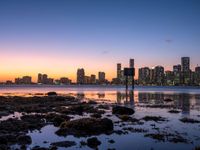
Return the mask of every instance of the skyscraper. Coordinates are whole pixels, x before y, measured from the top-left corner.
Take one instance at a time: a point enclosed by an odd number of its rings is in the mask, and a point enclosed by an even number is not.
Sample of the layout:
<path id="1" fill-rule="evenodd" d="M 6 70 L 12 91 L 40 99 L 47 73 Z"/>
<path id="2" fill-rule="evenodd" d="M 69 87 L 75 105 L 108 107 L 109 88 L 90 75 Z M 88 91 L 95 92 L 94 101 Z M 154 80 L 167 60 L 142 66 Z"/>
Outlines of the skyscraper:
<path id="1" fill-rule="evenodd" d="M 156 66 L 154 70 L 155 70 L 155 75 L 154 73 L 155 77 L 155 83 L 158 85 L 163 85 L 164 81 L 164 67 L 160 66 Z"/>
<path id="2" fill-rule="evenodd" d="M 105 81 L 105 72 L 99 72 L 98 75 L 99 83 L 101 84 L 105 83 L 106 79 Z"/>
<path id="3" fill-rule="evenodd" d="M 43 78 L 41 73 L 38 74 L 38 79 L 37 83 L 42 83 L 42 78 Z"/>
<path id="4" fill-rule="evenodd" d="M 190 70 L 190 58 L 188 57 L 183 57 L 182 56 L 181 61 L 182 72 L 189 72 Z"/>
<path id="5" fill-rule="evenodd" d="M 139 84 L 140 84 L 144 85 L 149 83 L 150 81 L 150 69 L 147 67 L 143 67 L 145 68 L 139 68 L 139 78 L 138 76 Z"/>
<path id="6" fill-rule="evenodd" d="M 181 71 L 181 65 L 179 63 L 178 65 L 174 65 L 173 68 L 173 73 L 176 74 L 180 73 Z"/>
<path id="7" fill-rule="evenodd" d="M 130 59 L 129 66 L 130 68 L 134 68 L 134 59 Z"/>
<path id="8" fill-rule="evenodd" d="M 90 80 L 91 84 L 96 84 L 96 75 L 92 74 L 90 77 L 90 79 L 91 81 Z"/>
<path id="9" fill-rule="evenodd" d="M 117 66 L 117 79 L 120 80 L 121 76 L 121 63 L 118 63 Z"/>
<path id="10" fill-rule="evenodd" d="M 83 68 L 79 69 L 77 71 L 77 84 L 84 84 L 85 76 L 85 72 Z"/>

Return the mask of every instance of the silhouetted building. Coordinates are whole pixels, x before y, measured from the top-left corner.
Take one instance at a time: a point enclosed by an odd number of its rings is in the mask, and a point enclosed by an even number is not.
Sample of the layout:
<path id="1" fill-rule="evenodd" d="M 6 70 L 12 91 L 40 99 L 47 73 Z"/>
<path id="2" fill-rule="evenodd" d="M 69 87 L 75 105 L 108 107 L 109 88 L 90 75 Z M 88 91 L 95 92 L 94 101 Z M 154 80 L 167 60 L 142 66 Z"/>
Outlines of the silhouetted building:
<path id="1" fill-rule="evenodd" d="M 130 59 L 129 63 L 129 67 L 132 68 L 134 68 L 134 59 Z"/>
<path id="2" fill-rule="evenodd" d="M 106 81 L 105 76 L 105 72 L 99 72 L 98 75 L 99 84 L 104 84 Z"/>
<path id="3" fill-rule="evenodd" d="M 48 75 L 47 74 L 43 74 L 39 73 L 38 76 L 38 84 L 53 84 L 54 83 L 54 79 L 52 78 L 48 78 Z"/>
<path id="4" fill-rule="evenodd" d="M 21 78 L 16 78 L 15 80 L 15 84 L 31 84 L 32 82 L 32 77 L 28 76 L 24 76 Z"/>
<path id="5" fill-rule="evenodd" d="M 96 75 L 92 74 L 90 78 L 91 85 L 92 84 L 96 84 Z"/>
<path id="6" fill-rule="evenodd" d="M 84 84 L 85 76 L 85 72 L 83 68 L 79 69 L 77 71 L 77 84 Z"/>
<path id="7" fill-rule="evenodd" d="M 182 83 L 182 79 L 181 66 L 179 63 L 178 65 L 174 65 L 173 68 L 173 72 L 174 76 L 173 83 L 175 85 L 180 85 Z"/>
<path id="8" fill-rule="evenodd" d="M 144 85 L 149 84 L 150 80 L 150 69 L 147 67 L 143 67 L 145 68 L 139 68 L 139 75 L 138 80 L 139 84 Z"/>
<path id="9" fill-rule="evenodd" d="M 200 85 L 200 66 L 197 66 L 195 69 L 195 80 L 194 78 L 195 85 Z"/>
<path id="10" fill-rule="evenodd" d="M 155 77 L 155 81 L 156 85 L 163 85 L 164 81 L 164 67 L 160 66 L 156 66 L 155 69 L 155 75 L 154 73 Z"/>
<path id="11" fill-rule="evenodd" d="M 174 73 L 171 71 L 165 71 L 165 84 L 168 85 L 173 85 L 174 83 Z"/>
<path id="12" fill-rule="evenodd" d="M 90 76 L 84 76 L 84 84 L 91 84 L 91 80 Z"/>
<path id="13" fill-rule="evenodd" d="M 181 61 L 182 72 L 189 72 L 190 70 L 190 58 L 188 57 L 183 57 L 182 56 Z"/>
<path id="14" fill-rule="evenodd" d="M 60 84 L 68 85 L 71 84 L 71 80 L 65 77 L 61 77 L 63 78 L 60 78 Z"/>

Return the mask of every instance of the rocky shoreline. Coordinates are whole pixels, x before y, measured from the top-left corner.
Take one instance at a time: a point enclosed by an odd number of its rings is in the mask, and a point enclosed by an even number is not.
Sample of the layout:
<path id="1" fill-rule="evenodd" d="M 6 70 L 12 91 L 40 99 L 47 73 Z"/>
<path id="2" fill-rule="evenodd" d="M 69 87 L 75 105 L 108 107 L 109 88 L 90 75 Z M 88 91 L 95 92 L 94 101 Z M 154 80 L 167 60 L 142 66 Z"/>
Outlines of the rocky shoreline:
<path id="1" fill-rule="evenodd" d="M 158 141 L 164 141 L 176 143 L 188 143 L 193 142 L 184 137 L 179 133 L 169 133 L 162 131 L 154 125 L 152 123 L 152 130 L 156 130 L 158 132 L 152 133 L 146 129 L 136 127 L 133 125 L 142 125 L 150 121 L 157 123 L 167 122 L 169 119 L 159 116 L 150 116 L 148 115 L 142 118 L 134 118 L 135 111 L 131 108 L 126 107 L 113 104 L 98 103 L 94 101 L 85 102 L 75 97 L 69 96 L 59 96 L 54 92 L 49 92 L 46 96 L 38 97 L 37 96 L 31 97 L 21 97 L 11 96 L 7 97 L 3 96 L 0 97 L 0 118 L 11 115 L 15 112 L 21 113 L 20 117 L 13 116 L 9 118 L 0 121 L 0 150 L 7 150 L 12 149 L 12 145 L 18 145 L 18 149 L 26 149 L 32 142 L 32 138 L 26 134 L 30 131 L 39 130 L 49 124 L 59 128 L 55 133 L 56 135 L 65 137 L 72 134 L 75 137 L 87 137 L 87 140 L 76 144 L 76 141 L 63 141 L 51 143 L 49 148 L 43 148 L 39 145 L 32 148 L 34 150 L 55 150 L 59 147 L 70 147 L 79 144 L 81 147 L 86 145 L 93 149 L 97 149 L 101 142 L 95 136 L 103 134 L 110 135 L 115 134 L 120 135 L 132 133 L 143 133 L 145 138 L 151 138 Z M 200 123 L 198 120 L 187 118 L 181 118 L 179 122 L 188 123 Z M 179 110 L 173 110 L 168 113 L 178 114 Z M 80 117 L 87 113 L 89 117 Z M 116 142 L 112 139 L 107 142 L 114 143 Z M 74 118 L 75 114 L 79 116 L 79 118 Z M 121 127 L 120 130 L 114 127 Z M 117 119 L 112 119 L 112 117 L 116 117 Z"/>

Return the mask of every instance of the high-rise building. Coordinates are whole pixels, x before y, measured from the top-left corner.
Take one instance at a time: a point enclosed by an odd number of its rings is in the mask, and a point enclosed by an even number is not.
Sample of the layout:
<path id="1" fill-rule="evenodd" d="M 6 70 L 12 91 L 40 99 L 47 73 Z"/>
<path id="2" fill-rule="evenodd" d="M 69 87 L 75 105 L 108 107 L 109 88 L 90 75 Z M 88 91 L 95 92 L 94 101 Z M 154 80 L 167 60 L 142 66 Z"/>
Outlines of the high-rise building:
<path id="1" fill-rule="evenodd" d="M 43 76 L 40 72 L 38 75 L 38 79 L 37 83 L 42 83 Z"/>
<path id="2" fill-rule="evenodd" d="M 24 76 L 21 78 L 16 78 L 15 80 L 15 84 L 32 84 L 32 77 L 30 76 Z"/>
<path id="3" fill-rule="evenodd" d="M 160 66 L 156 66 L 155 69 L 155 83 L 158 85 L 163 85 L 164 81 L 164 67 Z"/>
<path id="4" fill-rule="evenodd" d="M 84 76 L 84 84 L 91 84 L 91 80 L 90 76 Z"/>
<path id="5" fill-rule="evenodd" d="M 173 68 L 173 70 L 174 74 L 177 74 L 181 72 L 181 65 L 179 63 L 178 65 L 174 65 Z"/>
<path id="6" fill-rule="evenodd" d="M 195 69 L 195 75 L 194 79 L 195 85 L 200 85 L 200 66 L 197 66 Z"/>
<path id="7" fill-rule="evenodd" d="M 98 75 L 99 83 L 101 84 L 105 83 L 106 79 L 105 78 L 105 72 L 99 72 Z"/>
<path id="8" fill-rule="evenodd" d="M 174 65 L 173 68 L 173 72 L 174 76 L 173 83 L 175 85 L 180 85 L 182 82 L 182 77 L 181 68 L 182 68 L 180 64 L 176 65 Z"/>
<path id="9" fill-rule="evenodd" d="M 60 84 L 68 85 L 71 84 L 71 80 L 65 77 L 61 77 L 59 81 Z"/>
<path id="10" fill-rule="evenodd" d="M 155 72 L 154 68 L 151 68 L 150 71 L 150 83 L 153 84 L 155 83 Z"/>
<path id="11" fill-rule="evenodd" d="M 139 72 L 138 76 L 139 74 L 138 80 L 139 84 L 146 85 L 144 84 L 149 84 L 150 80 L 150 69 L 147 67 L 143 67 L 145 68 L 139 68 Z"/>
<path id="12" fill-rule="evenodd" d="M 77 84 L 84 84 L 85 76 L 85 72 L 83 68 L 79 69 L 77 71 Z"/>
<path id="13" fill-rule="evenodd" d="M 165 71 L 165 84 L 168 85 L 173 85 L 174 83 L 174 73 L 171 71 Z"/>
<path id="14" fill-rule="evenodd" d="M 121 77 L 121 63 L 118 63 L 117 66 L 117 79 L 119 79 L 120 81 Z"/>
<path id="15" fill-rule="evenodd" d="M 96 75 L 92 74 L 90 78 L 91 82 L 90 80 L 91 84 L 96 84 Z"/>
<path id="16" fill-rule="evenodd" d="M 196 66 L 198 67 L 195 67 L 195 73 L 196 73 L 200 74 L 200 66 Z"/>
<path id="17" fill-rule="evenodd" d="M 188 57 L 183 57 L 182 56 L 181 61 L 182 72 L 189 72 L 190 70 L 190 58 Z"/>
<path id="18" fill-rule="evenodd" d="M 129 66 L 130 68 L 134 68 L 134 59 L 130 59 Z"/>

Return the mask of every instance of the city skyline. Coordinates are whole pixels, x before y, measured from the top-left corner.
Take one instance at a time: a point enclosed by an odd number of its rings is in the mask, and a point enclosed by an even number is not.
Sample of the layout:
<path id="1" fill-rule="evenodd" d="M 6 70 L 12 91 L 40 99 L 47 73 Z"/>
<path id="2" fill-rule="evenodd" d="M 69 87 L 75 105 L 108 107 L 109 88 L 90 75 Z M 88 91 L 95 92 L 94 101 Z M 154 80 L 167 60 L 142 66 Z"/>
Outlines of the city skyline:
<path id="1" fill-rule="evenodd" d="M 125 84 L 126 82 L 126 78 L 127 74 L 129 76 L 127 79 L 127 84 L 132 84 L 132 78 L 137 81 L 136 85 L 200 85 L 200 66 L 196 66 L 193 70 L 191 67 L 191 61 L 190 57 L 181 57 L 180 62 L 176 64 L 174 64 L 171 70 L 167 70 L 164 66 L 158 65 L 155 66 L 151 68 L 147 66 L 138 68 L 135 68 L 135 59 L 131 58 L 129 60 L 129 64 L 128 66 L 124 66 L 124 64 L 120 63 L 116 63 L 115 72 L 116 75 L 110 80 L 108 80 L 106 72 L 98 71 L 97 75 L 93 72 L 92 74 L 88 74 L 86 70 L 83 68 L 78 68 L 76 74 L 76 80 L 74 81 L 70 78 L 66 76 L 62 76 L 58 78 L 52 78 L 47 75 L 49 74 L 46 74 L 38 73 L 37 77 L 37 81 L 32 80 L 32 76 L 28 76 L 28 75 L 20 77 L 15 78 L 13 83 L 13 80 L 7 80 L 3 83 L 10 84 L 31 84 L 35 83 L 40 84 L 117 84 L 115 85 L 121 84 Z M 127 72 L 131 72 L 125 69 L 134 69 L 133 73 L 129 73 Z M 135 72 L 139 72 L 136 75 Z"/>
<path id="2" fill-rule="evenodd" d="M 158 64 L 165 67 L 168 70 L 172 70 L 172 65 L 178 64 L 180 56 L 188 56 L 192 58 L 191 67 L 193 70 L 199 62 L 199 44 L 200 36 L 199 32 L 200 20 L 199 16 L 200 12 L 200 2 L 196 0 L 187 1 L 178 0 L 176 1 L 170 0 L 166 2 L 157 0 L 149 1 L 148 0 L 123 2 L 118 0 L 114 2 L 104 1 L 53 1 L 30 1 L 20 0 L 16 2 L 0 1 L 0 21 L 1 25 L 0 32 L 0 81 L 9 80 L 26 75 L 31 75 L 36 82 L 38 72 L 45 73 L 54 78 L 58 78 L 62 76 L 66 76 L 75 81 L 77 68 L 85 68 L 88 74 L 96 74 L 100 71 L 106 72 L 107 76 L 109 80 L 116 76 L 115 67 L 116 62 L 120 62 L 128 67 L 127 59 L 133 57 L 136 61 L 135 68 L 148 66 L 152 67 Z"/>

